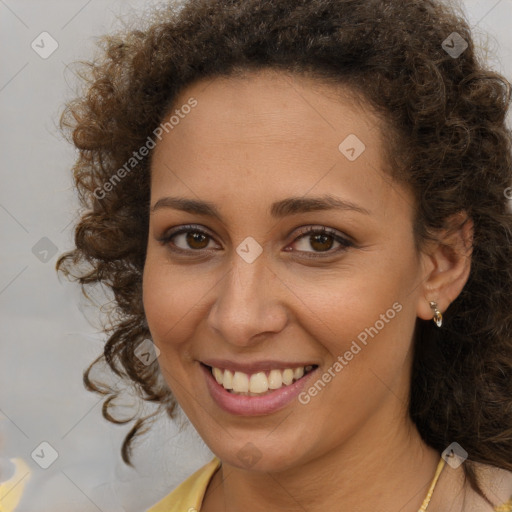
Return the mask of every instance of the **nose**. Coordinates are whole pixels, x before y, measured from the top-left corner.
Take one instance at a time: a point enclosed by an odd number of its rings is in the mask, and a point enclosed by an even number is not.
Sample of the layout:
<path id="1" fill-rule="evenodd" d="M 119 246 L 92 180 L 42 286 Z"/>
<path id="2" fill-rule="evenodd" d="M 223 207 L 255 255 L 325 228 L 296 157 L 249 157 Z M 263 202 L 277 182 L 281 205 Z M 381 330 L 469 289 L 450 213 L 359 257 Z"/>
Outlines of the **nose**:
<path id="1" fill-rule="evenodd" d="M 249 347 L 272 335 L 283 330 L 287 323 L 288 317 L 287 309 L 283 301 L 284 294 L 288 289 L 275 273 L 270 269 L 263 253 L 252 263 L 245 262 L 235 251 L 231 269 L 215 289 L 217 294 L 208 316 L 209 327 L 215 331 L 218 337 L 233 345 L 241 347 Z"/>

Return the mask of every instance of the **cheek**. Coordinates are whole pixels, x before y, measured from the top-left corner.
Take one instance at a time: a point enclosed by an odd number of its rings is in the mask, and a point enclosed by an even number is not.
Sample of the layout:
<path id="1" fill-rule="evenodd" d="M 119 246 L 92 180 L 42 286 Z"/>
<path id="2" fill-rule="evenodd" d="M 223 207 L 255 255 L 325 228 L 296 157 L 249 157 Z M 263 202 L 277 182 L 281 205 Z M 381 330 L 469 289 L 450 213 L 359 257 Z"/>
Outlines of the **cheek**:
<path id="1" fill-rule="evenodd" d="M 351 366 L 366 367 L 374 365 L 396 370 L 404 364 L 411 342 L 416 317 L 415 310 L 415 295 L 414 291 L 417 268 L 413 253 L 410 258 L 377 258 L 365 267 L 345 268 L 342 273 L 320 276 L 312 274 L 308 279 L 302 278 L 290 284 L 290 288 L 297 297 L 303 313 L 298 320 L 303 330 L 307 331 L 314 342 L 322 345 L 332 361 L 346 354 Z"/>
<path id="2" fill-rule="evenodd" d="M 181 342 L 186 340 L 192 333 L 187 330 L 193 324 L 194 306 L 198 306 L 207 289 L 200 280 L 190 278 L 189 273 L 181 271 L 178 267 L 168 264 L 163 257 L 153 254 L 157 251 L 148 250 L 143 279 L 143 299 L 145 314 L 153 340 L 162 352 L 178 349 Z"/>
<path id="3" fill-rule="evenodd" d="M 324 351 L 324 366 L 318 376 L 325 384 L 314 381 L 301 396 L 301 403 L 305 404 L 304 413 L 315 418 L 318 424 L 327 421 L 343 426 L 338 433 L 330 431 L 326 436 L 325 443 L 333 442 L 353 429 L 390 398 L 399 397 L 405 399 L 408 390 L 407 379 L 410 363 L 410 350 L 415 320 L 415 311 L 409 303 L 408 295 L 395 275 L 375 272 L 349 278 L 332 283 L 327 294 L 325 286 L 316 288 L 310 283 L 310 289 L 316 290 L 316 295 L 305 302 L 310 313 L 300 327 L 309 332 L 317 349 L 321 344 Z M 311 415 L 309 407 L 313 408 L 315 413 Z"/>
<path id="4" fill-rule="evenodd" d="M 160 351 L 158 361 L 163 376 L 170 388 L 174 397 L 181 403 L 186 403 L 187 395 L 182 396 L 184 384 L 190 376 L 187 370 L 188 366 L 193 360 L 190 354 L 190 340 L 194 339 L 195 327 L 199 321 L 193 316 L 197 314 L 197 306 L 205 292 L 197 279 L 193 279 L 177 267 L 171 265 L 154 250 L 148 249 L 147 257 L 143 277 L 143 301 L 146 318 L 153 342 Z M 190 383 L 184 387 L 191 388 Z"/>

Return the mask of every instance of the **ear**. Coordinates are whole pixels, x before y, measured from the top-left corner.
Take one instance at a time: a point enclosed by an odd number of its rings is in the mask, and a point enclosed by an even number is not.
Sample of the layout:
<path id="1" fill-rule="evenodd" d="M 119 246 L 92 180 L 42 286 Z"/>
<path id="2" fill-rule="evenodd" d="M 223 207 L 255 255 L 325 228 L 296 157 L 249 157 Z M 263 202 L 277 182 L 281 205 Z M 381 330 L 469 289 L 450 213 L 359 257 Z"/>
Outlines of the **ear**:
<path id="1" fill-rule="evenodd" d="M 433 312 L 430 306 L 430 301 L 435 301 L 442 314 L 458 296 L 467 282 L 470 273 L 473 242 L 474 224 L 465 212 L 460 212 L 448 218 L 446 222 L 447 227 L 434 233 L 436 240 L 427 242 L 422 251 L 423 266 L 424 270 L 422 288 L 417 307 L 417 316 L 428 321 L 433 318 Z"/>

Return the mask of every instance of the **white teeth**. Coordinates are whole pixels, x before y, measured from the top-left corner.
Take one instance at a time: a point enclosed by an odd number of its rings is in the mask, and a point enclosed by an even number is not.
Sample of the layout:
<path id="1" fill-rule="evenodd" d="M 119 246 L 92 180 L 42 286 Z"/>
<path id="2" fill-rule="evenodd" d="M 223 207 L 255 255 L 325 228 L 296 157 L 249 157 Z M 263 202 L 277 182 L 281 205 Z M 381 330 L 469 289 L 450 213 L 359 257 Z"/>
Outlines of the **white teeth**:
<path id="1" fill-rule="evenodd" d="M 218 368 L 213 368 L 213 375 L 215 378 L 218 384 L 222 385 L 223 383 L 223 378 L 224 372 Z"/>
<path id="2" fill-rule="evenodd" d="M 249 391 L 252 393 L 262 393 L 268 391 L 268 381 L 265 372 L 260 372 L 255 374 L 252 374 L 249 380 Z"/>
<path id="3" fill-rule="evenodd" d="M 283 384 L 288 385 L 290 385 L 293 381 L 293 379 L 294 371 L 291 369 L 288 368 L 283 371 Z"/>
<path id="4" fill-rule="evenodd" d="M 214 367 L 212 369 L 212 373 L 216 381 L 226 389 L 238 394 L 247 395 L 265 394 L 270 390 L 275 390 L 289 385 L 303 377 L 305 373 L 313 369 L 312 364 L 305 367 L 278 369 L 271 369 L 268 373 L 263 371 L 249 375 L 245 373 L 237 371 L 233 373 L 229 370 L 224 370 Z"/>
<path id="5" fill-rule="evenodd" d="M 228 389 L 233 389 L 233 374 L 230 370 L 225 370 L 223 376 L 223 382 L 222 384 L 225 389 L 230 390 Z"/>
<path id="6" fill-rule="evenodd" d="M 283 386 L 282 385 L 282 374 L 280 370 L 275 369 L 270 371 L 268 379 L 268 387 L 271 389 L 278 389 Z"/>
<path id="7" fill-rule="evenodd" d="M 249 392 L 249 378 L 247 374 L 238 371 L 234 373 L 232 384 L 233 391 L 238 392 Z"/>

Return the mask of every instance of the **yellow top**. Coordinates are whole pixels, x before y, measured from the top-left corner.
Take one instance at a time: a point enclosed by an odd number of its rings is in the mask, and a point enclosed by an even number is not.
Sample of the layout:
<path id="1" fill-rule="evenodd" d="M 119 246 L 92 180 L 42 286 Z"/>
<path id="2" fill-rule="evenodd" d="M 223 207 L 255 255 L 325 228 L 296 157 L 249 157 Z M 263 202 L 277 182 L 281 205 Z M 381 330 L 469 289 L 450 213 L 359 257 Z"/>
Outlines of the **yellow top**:
<path id="1" fill-rule="evenodd" d="M 146 512 L 199 512 L 207 488 L 210 481 L 215 473 L 220 467 L 220 459 L 214 457 L 211 461 L 198 470 L 183 482 L 173 491 L 152 507 Z"/>
<path id="2" fill-rule="evenodd" d="M 198 470 L 183 482 L 174 490 L 160 501 L 145 512 L 199 512 L 209 483 L 215 473 L 220 467 L 220 459 L 214 457 L 211 461 Z M 443 468 L 445 463 L 444 459 L 441 458 L 437 468 L 428 493 L 421 507 L 418 512 L 422 512 L 426 510 L 436 483 Z M 512 512 L 512 495 L 510 500 L 506 503 L 495 508 L 495 512 Z"/>
<path id="3" fill-rule="evenodd" d="M 15 512 L 18 505 L 21 499 L 24 487 L 30 478 L 30 469 L 23 459 L 19 458 L 11 459 L 11 461 L 15 466 L 14 474 L 8 480 L 0 481 L 0 512 Z"/>

